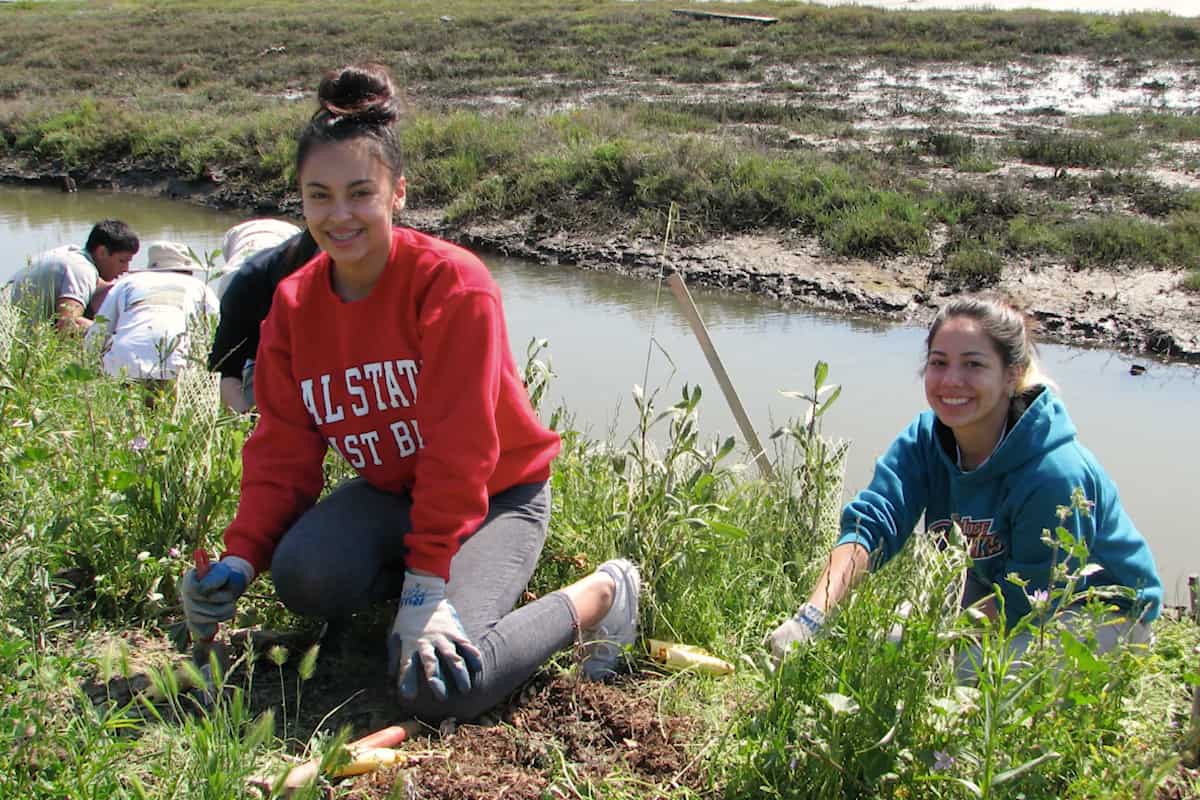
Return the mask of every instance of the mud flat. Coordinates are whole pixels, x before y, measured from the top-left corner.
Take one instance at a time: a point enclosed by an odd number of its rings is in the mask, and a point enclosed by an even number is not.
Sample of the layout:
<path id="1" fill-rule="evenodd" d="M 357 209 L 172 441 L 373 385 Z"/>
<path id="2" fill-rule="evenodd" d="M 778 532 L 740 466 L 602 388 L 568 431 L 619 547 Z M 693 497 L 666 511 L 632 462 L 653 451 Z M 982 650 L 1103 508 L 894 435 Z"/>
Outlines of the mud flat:
<path id="1" fill-rule="evenodd" d="M 1011 294 L 1041 320 L 1046 338 L 1066 343 L 1101 345 L 1169 359 L 1200 362 L 1200 67 L 1185 42 L 1200 41 L 1200 30 L 1187 20 L 1169 20 L 1172 32 L 1139 49 L 1105 45 L 1162 22 L 1153 17 L 987 14 L 904 17 L 925 39 L 905 38 L 888 26 L 901 16 L 858 11 L 879 35 L 862 37 L 834 12 L 778 3 L 779 25 L 756 31 L 671 20 L 668 7 L 631 2 L 593 29 L 597 52 L 576 48 L 570 23 L 530 18 L 509 33 L 525 46 L 546 35 L 585 69 L 525 69 L 528 59 L 505 61 L 509 40 L 498 37 L 488 55 L 501 66 L 443 77 L 458 62 L 416 70 L 411 52 L 391 54 L 409 71 L 409 104 L 447 138 L 467 133 L 436 128 L 454 115 L 479 115 L 479 138 L 460 146 L 464 162 L 437 140 L 411 163 L 409 223 L 478 247 L 535 260 L 656 278 L 663 268 L 678 269 L 693 283 L 762 295 L 776 302 L 921 322 L 950 294 L 967 289 L 992 288 Z M 504 201 L 539 158 L 553 158 L 568 145 L 530 135 L 527 146 L 543 152 L 490 155 L 486 120 L 497 119 L 543 135 L 537 125 L 551 117 L 606 142 L 634 142 L 632 161 L 655 147 L 666 154 L 693 141 L 718 149 L 727 167 L 741 153 L 846 172 L 869 189 L 901 198 L 912 237 L 897 245 L 838 250 L 813 226 L 704 219 L 704 208 L 682 212 L 695 229 L 663 248 L 661 223 L 669 193 L 622 208 L 608 195 L 575 204 L 569 182 L 553 187 L 559 199 L 534 194 L 511 206 Z M 132 138 L 127 152 L 73 164 L 51 154 L 65 131 L 50 130 L 37 144 L 25 145 L 16 133 L 0 159 L 0 179 L 55 183 L 68 174 L 80 186 L 145 192 L 258 214 L 299 214 L 299 202 L 280 175 L 261 173 L 262 154 L 285 149 L 258 142 L 244 164 L 234 152 L 186 176 Z M 310 99 L 297 75 L 279 67 L 280 79 L 256 90 L 257 103 L 275 103 L 299 120 Z M 976 34 L 989 49 L 979 62 L 938 59 L 936 53 L 957 52 L 935 33 L 943 29 Z M 465 7 L 432 22 L 424 38 L 475 36 Z M 197 61 L 156 103 L 184 103 L 208 78 Z M 811 57 L 796 53 L 787 42 L 807 25 L 832 26 Z M 663 161 L 684 175 L 680 195 L 714 179 L 685 174 L 693 165 Z M 256 64 L 292 57 L 292 50 L 279 46 L 259 53 Z M 461 214 L 461 198 L 473 196 L 493 209 Z M 1074 37 L 1066 52 L 1048 54 L 1059 30 Z M 32 74 L 45 83 L 64 79 L 59 71 L 37 68 Z M 643 14 L 645 25 L 632 31 L 623 15 Z M 160 114 L 139 135 L 153 141 Z M 680 54 L 696 46 L 709 62 Z M 1172 237 L 1168 244 L 1145 244 L 1159 235 Z M 281 122 L 279 136 L 295 134 Z"/>

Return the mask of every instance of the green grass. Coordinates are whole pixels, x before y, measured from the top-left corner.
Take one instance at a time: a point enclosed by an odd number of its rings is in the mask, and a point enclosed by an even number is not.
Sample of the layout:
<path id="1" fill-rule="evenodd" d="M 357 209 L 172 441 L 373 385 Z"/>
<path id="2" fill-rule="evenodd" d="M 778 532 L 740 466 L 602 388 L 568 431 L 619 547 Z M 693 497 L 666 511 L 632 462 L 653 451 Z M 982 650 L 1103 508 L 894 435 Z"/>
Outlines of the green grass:
<path id="1" fill-rule="evenodd" d="M 1075 54 L 1116 58 L 1135 51 L 1144 59 L 1190 58 L 1200 35 L 1195 19 L 1148 14 L 1104 15 L 1022 12 L 998 13 L 932 11 L 900 13 L 864 8 L 837 8 L 769 3 L 739 4 L 738 11 L 778 16 L 781 23 L 770 27 L 716 25 L 671 14 L 671 2 L 504 2 L 485 5 L 459 0 L 440 3 L 409 2 L 399 7 L 362 0 L 342 5 L 343 16 L 332 20 L 317 0 L 206 3 L 178 1 L 150 4 L 64 2 L 3 5 L 0 14 L 11 41 L 24 43 L 0 52 L 0 96 L 55 97 L 72 90 L 128 98 L 233 84 L 263 95 L 289 89 L 297 76 L 314 76 L 327 66 L 371 55 L 395 66 L 407 84 L 440 97 L 453 97 L 466 86 L 550 75 L 586 80 L 611 75 L 618 66 L 645 76 L 668 76 L 683 82 L 744 80 L 769 67 L 810 59 L 882 57 L 915 60 L 1007 61 L 1027 56 Z"/>
<path id="2" fill-rule="evenodd" d="M 689 716 L 698 769 L 714 797 L 1127 798 L 1137 786 L 1157 786 L 1170 772 L 1188 708 L 1183 679 L 1200 633 L 1194 624 L 1159 622 L 1153 650 L 1096 660 L 1076 648 L 1064 659 L 1044 649 L 1016 679 L 1002 681 L 1003 635 L 988 633 L 984 680 L 973 690 L 951 680 L 954 644 L 968 632 L 952 594 L 965 562 L 961 549 L 939 550 L 918 536 L 893 564 L 870 575 L 817 641 L 773 673 L 763 670 L 762 637 L 804 598 L 838 530 L 843 450 L 820 437 L 819 425 L 790 424 L 775 438 L 776 485 L 747 478 L 733 441 L 699 430 L 700 391 L 685 388 L 675 401 L 653 391 L 633 395 L 639 421 L 629 437 L 598 442 L 574 430 L 562 408 L 552 414 L 565 443 L 552 475 L 555 503 L 549 540 L 531 589 L 544 594 L 618 552 L 638 559 L 645 579 L 644 633 L 703 646 L 740 666 L 729 679 L 639 678 L 640 690 L 655 692 L 664 710 Z M 194 545 L 213 547 L 237 500 L 238 452 L 249 426 L 204 412 L 203 393 L 191 390 L 150 407 L 126 386 L 97 374 L 78 348 L 41 328 L 19 336 L 9 309 L 0 309 L 0 544 L 0 796 L 37 799 L 164 797 L 242 798 L 248 774 L 279 775 L 287 751 L 333 752 L 331 732 L 317 737 L 288 718 L 299 711 L 251 688 L 271 667 L 229 675 L 229 692 L 207 711 L 173 687 L 170 670 L 155 674 L 168 699 L 159 705 L 93 702 L 80 687 L 127 673 L 137 653 L 96 644 L 112 635 L 153 643 L 179 615 L 173 584 Z M 667 784 L 638 786 L 615 774 L 587 787 L 588 797 L 696 796 Z M 243 613 L 268 623 L 287 623 L 266 582 L 242 601 Z M 903 599 L 915 603 L 898 643 L 885 639 Z M 564 785 L 577 785 L 571 753 L 546 771 Z M 307 688 L 303 705 L 322 712 L 344 701 Z M 527 373 L 535 397 L 550 375 L 532 361 Z M 330 485 L 349 473 L 330 461 Z"/>
<path id="3" fill-rule="evenodd" d="M 1020 157 L 1027 162 L 1057 167 L 1116 168 L 1130 167 L 1137 163 L 1144 151 L 1144 147 L 1138 142 L 1128 139 L 1103 139 L 1098 137 L 1052 133 L 1035 135 L 1018 146 Z"/>
<path id="4" fill-rule="evenodd" d="M 1124 258 L 1155 267 L 1187 265 L 1194 252 L 1187 228 L 1174 220 L 1197 209 L 1196 192 L 1170 191 L 1131 176 L 1151 140 L 1180 142 L 1194 137 L 1194 122 L 1178 114 L 1113 115 L 1072 121 L 1083 133 L 1040 135 L 1014 146 L 1025 159 L 1067 171 L 1081 165 L 1111 172 L 1090 182 L 1065 173 L 1032 188 L 1064 200 L 1090 193 L 1128 198 L 1131 211 L 1154 217 L 1160 232 L 1122 220 L 1121 244 L 1104 243 L 1062 211 L 1021 208 L 1050 233 L 1004 235 L 1015 214 L 1006 212 L 1008 186 L 967 210 L 953 192 L 915 179 L 935 160 L 963 175 L 995 171 L 1000 151 L 981 138 L 933 128 L 880 153 L 871 149 L 850 112 L 809 102 L 813 88 L 793 81 L 788 67 L 802 60 L 827 64 L 833 81 L 843 59 L 960 59 L 982 62 L 1061 54 L 1109 57 L 1135 49 L 1143 58 L 1188 58 L 1200 34 L 1196 20 L 1158 15 L 942 12 L 896 13 L 863 8 L 750 4 L 738 9 L 781 17 L 772 27 L 717 25 L 673 16 L 670 3 L 417 3 L 385 8 L 368 0 L 343 5 L 344 18 L 331 19 L 314 0 L 263 5 L 227 0 L 219 5 L 180 1 L 151 5 L 66 2 L 0 5 L 0 19 L 19 48 L 0 49 L 0 150 L 14 166 L 50 174 L 154 174 L 215 183 L 212 201 L 293 210 L 298 206 L 292 171 L 295 135 L 309 115 L 316 77 L 332 65 L 368 57 L 388 63 L 408 89 L 409 109 L 404 135 L 411 204 L 443 210 L 450 225 L 542 214 L 568 232 L 595 235 L 615 230 L 657 235 L 673 202 L 681 210 L 680 241 L 699 241 L 730 232 L 769 230 L 813 236 L 834 256 L 872 258 L 928 253 L 932 224 L 962 220 L 970 237 L 999 236 L 1007 250 L 1102 265 Z M 717 95 L 695 83 L 761 82 L 762 93 Z M 496 110 L 492 95 L 521 102 L 515 110 Z M 643 98 L 635 82 L 657 80 L 653 98 Z M 818 153 L 806 141 L 837 139 L 837 147 Z"/>
<path id="5" fill-rule="evenodd" d="M 1117 137 L 1126 138 L 1137 137 L 1144 140 L 1171 142 L 1196 141 L 1200 140 L 1200 120 L 1197 116 L 1162 112 L 1145 111 L 1138 113 L 1118 113 L 1075 118 L 1071 120 L 1071 126 L 1083 130 L 1094 131 Z"/>
<path id="6" fill-rule="evenodd" d="M 1167 217 L 1175 212 L 1189 210 L 1200 210 L 1200 192 L 1165 186 L 1134 171 L 1110 172 L 1106 171 L 1088 180 L 1088 188 L 1097 194 L 1107 196 L 1123 196 L 1128 198 L 1132 206 L 1140 213 L 1159 218 Z"/>
<path id="7" fill-rule="evenodd" d="M 962 242 L 945 260 L 943 267 L 949 281 L 953 284 L 970 289 L 978 289 L 995 283 L 999 280 L 1003 266 L 1003 258 L 997 251 L 997 242 L 993 240 L 982 242 L 968 240 Z"/>

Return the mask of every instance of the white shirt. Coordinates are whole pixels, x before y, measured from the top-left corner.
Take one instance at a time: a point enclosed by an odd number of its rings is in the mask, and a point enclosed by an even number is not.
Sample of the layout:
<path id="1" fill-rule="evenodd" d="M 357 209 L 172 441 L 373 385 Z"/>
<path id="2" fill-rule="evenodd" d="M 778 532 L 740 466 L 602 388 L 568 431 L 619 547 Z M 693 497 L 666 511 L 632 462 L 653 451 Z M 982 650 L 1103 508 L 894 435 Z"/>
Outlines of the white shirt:
<path id="1" fill-rule="evenodd" d="M 88 331 L 85 341 L 89 347 L 102 347 L 102 365 L 108 374 L 136 379 L 173 379 L 186 362 L 190 344 L 188 332 L 189 321 L 204 314 L 215 315 L 219 308 L 216 296 L 202 281 L 189 274 L 167 271 L 144 270 L 130 273 L 117 281 L 97 312 L 96 323 Z"/>
<path id="2" fill-rule="evenodd" d="M 216 289 L 218 297 L 222 296 L 230 281 L 244 261 L 260 251 L 274 247 L 300 232 L 299 228 L 287 222 L 266 218 L 261 218 L 241 223 L 228 230 L 223 238 L 222 251 L 225 263 L 216 279 L 217 285 Z"/>

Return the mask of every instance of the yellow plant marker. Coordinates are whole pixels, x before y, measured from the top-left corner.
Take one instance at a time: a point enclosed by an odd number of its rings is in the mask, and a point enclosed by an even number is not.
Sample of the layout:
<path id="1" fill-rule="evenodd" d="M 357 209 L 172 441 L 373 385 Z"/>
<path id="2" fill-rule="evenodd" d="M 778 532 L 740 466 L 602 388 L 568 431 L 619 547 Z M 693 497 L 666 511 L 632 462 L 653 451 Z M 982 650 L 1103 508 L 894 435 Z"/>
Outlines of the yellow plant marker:
<path id="1" fill-rule="evenodd" d="M 710 675 L 726 675 L 734 672 L 733 665 L 712 655 L 701 648 L 694 646 L 649 639 L 649 657 L 669 669 L 678 670 L 692 669 Z"/>
<path id="2" fill-rule="evenodd" d="M 339 769 L 334 773 L 334 777 L 348 777 L 363 774 L 384 767 L 397 765 L 404 762 L 404 754 L 397 749 L 383 747 L 381 748 L 369 748 L 359 751 L 352 750 L 352 761 Z"/>

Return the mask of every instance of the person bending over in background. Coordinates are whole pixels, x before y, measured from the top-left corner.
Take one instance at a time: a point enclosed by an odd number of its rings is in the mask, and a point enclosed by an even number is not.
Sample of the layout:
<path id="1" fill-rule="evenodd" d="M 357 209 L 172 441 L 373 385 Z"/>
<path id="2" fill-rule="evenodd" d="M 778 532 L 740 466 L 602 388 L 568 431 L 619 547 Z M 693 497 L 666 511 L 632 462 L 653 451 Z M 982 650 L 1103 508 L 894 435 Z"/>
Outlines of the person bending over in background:
<path id="1" fill-rule="evenodd" d="M 195 273 L 203 274 L 205 268 L 191 256 L 184 245 L 170 242 L 155 242 L 148 247 L 148 268 L 129 273 L 107 291 L 96 316 L 96 323 L 87 332 L 85 340 L 87 345 L 100 351 L 104 371 L 111 375 L 135 380 L 165 381 L 174 379 L 185 363 L 190 349 L 189 324 L 203 315 L 215 314 L 218 310 L 215 295 Z"/>
<path id="2" fill-rule="evenodd" d="M 391 222 L 405 201 L 395 88 L 386 67 L 367 64 L 334 70 L 320 82 L 319 108 L 297 143 L 297 173 L 307 227 L 324 253 L 281 282 L 263 327 L 256 376 L 260 418 L 243 451 L 243 477 L 238 512 L 224 533 L 226 552 L 202 581 L 188 569 L 179 590 L 190 628 L 200 638 L 234 615 L 236 601 L 254 577 L 269 567 L 283 604 L 300 615 L 335 620 L 398 598 L 398 606 L 387 644 L 404 712 L 427 720 L 472 719 L 501 701 L 555 653 L 582 638 L 584 675 L 605 677 L 636 633 L 640 576 L 626 559 L 612 559 L 576 583 L 513 610 L 536 566 L 549 526 L 549 465 L 560 449 L 559 436 L 539 423 L 510 350 L 498 286 L 480 260 L 464 249 Z M 324 454 L 330 445 L 360 474 L 322 499 Z"/>
<path id="3" fill-rule="evenodd" d="M 296 232 L 284 241 L 240 259 L 238 268 L 221 281 L 226 285 L 220 297 L 220 317 L 208 361 L 209 370 L 221 374 L 220 389 L 221 399 L 227 407 L 238 413 L 248 412 L 254 405 L 253 378 L 261 324 L 270 309 L 274 292 L 279 283 L 318 253 L 319 249 L 311 234 L 289 226 Z M 241 226 L 237 226 L 226 235 L 227 244 L 231 235 Z"/>
<path id="4" fill-rule="evenodd" d="M 964 297 L 950 301 L 938 313 L 927 334 L 923 384 L 930 409 L 917 416 L 877 462 L 872 482 L 843 509 L 840 537 L 808 602 L 768 637 L 776 661 L 795 645 L 809 640 L 870 566 L 873 551 L 885 562 L 899 551 L 923 513 L 928 533 L 941 537 L 957 524 L 965 538 L 972 558 L 962 599 L 963 606 L 975 605 L 993 619 L 997 618 L 996 586 L 1001 594 L 1007 626 L 1013 626 L 1032 609 L 1026 593 L 1050 590 L 1054 553 L 1041 537 L 1061 524 L 1088 545 L 1089 561 L 1099 567 L 1076 587 L 1127 586 L 1131 599 L 1094 631 L 1101 653 L 1124 641 L 1143 643 L 1150 639 L 1149 622 L 1159 615 L 1162 589 L 1150 548 L 1123 508 L 1116 487 L 1091 452 L 1080 443 L 1064 403 L 1040 372 L 1026 316 L 1004 301 L 981 297 Z M 1091 511 L 1074 508 L 1062 523 L 1056 510 L 1071 503 L 1074 490 L 1081 488 Z M 1014 642 L 1018 655 L 1030 644 L 1027 631 Z M 1024 590 L 1005 579 L 1014 572 L 1028 582 Z M 960 678 L 974 674 L 973 666 L 960 658 Z"/>
<path id="5" fill-rule="evenodd" d="M 119 220 L 107 219 L 96 223 L 91 230 L 83 248 L 73 245 L 64 245 L 41 254 L 13 278 L 12 303 L 28 309 L 31 315 L 40 319 L 52 319 L 58 329 L 68 331 L 85 330 L 92 325 L 100 298 L 94 298 L 98 289 L 105 289 L 121 275 L 128 271 L 130 262 L 141 246 L 138 237 L 127 224 Z"/>
<path id="6" fill-rule="evenodd" d="M 238 224 L 230 228 L 223 237 L 221 251 L 225 262 L 215 279 L 217 283 L 215 290 L 219 299 L 223 296 L 230 281 L 248 259 L 261 252 L 275 247 L 300 233 L 300 228 L 289 222 L 267 218 L 256 218 Z"/>

